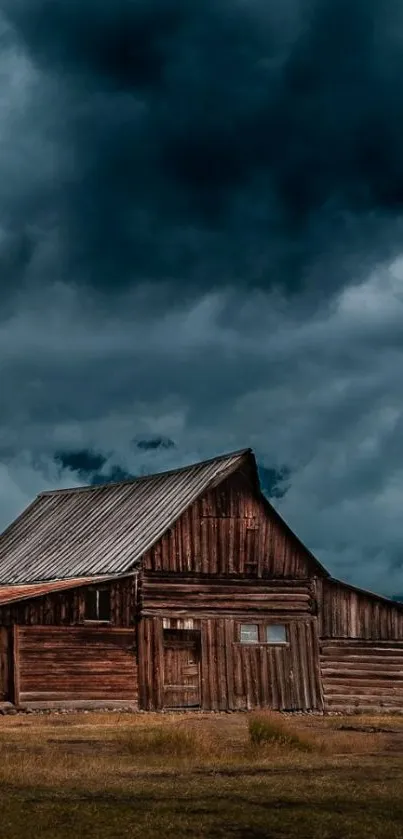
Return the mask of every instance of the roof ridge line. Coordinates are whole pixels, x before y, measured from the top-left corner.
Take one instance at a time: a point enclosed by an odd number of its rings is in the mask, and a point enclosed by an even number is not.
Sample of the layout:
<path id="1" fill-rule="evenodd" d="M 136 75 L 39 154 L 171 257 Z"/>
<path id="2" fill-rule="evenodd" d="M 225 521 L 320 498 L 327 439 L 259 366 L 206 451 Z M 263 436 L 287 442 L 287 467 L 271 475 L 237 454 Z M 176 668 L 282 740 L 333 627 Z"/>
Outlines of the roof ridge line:
<path id="1" fill-rule="evenodd" d="M 243 449 L 237 450 L 201 461 L 196 461 L 175 469 L 171 469 L 139 476 L 124 480 L 107 482 L 100 484 L 92 484 L 80 485 L 76 487 L 69 487 L 50 490 L 43 490 L 37 494 L 36 499 L 41 497 L 54 495 L 63 493 L 67 494 L 74 493 L 81 493 L 100 490 L 120 486 L 127 486 L 151 479 L 180 473 L 199 466 L 204 466 L 217 461 L 222 461 L 232 457 L 239 456 L 252 453 L 252 449 L 249 447 Z"/>
<path id="2" fill-rule="evenodd" d="M 164 473 L 157 473 L 142 480 L 129 482 L 117 482 L 110 492 L 98 491 L 99 486 L 62 490 L 48 500 L 46 492 L 31 505 L 29 516 L 24 520 L 24 512 L 14 532 L 12 523 L 8 537 L 0 540 L 0 567 L 2 580 L 10 584 L 42 582 L 44 577 L 66 578 L 66 569 L 73 578 L 99 575 L 124 576 L 137 568 L 140 559 L 200 495 L 219 484 L 235 471 L 241 470 L 248 459 L 254 460 L 253 452 L 244 449 Z"/>

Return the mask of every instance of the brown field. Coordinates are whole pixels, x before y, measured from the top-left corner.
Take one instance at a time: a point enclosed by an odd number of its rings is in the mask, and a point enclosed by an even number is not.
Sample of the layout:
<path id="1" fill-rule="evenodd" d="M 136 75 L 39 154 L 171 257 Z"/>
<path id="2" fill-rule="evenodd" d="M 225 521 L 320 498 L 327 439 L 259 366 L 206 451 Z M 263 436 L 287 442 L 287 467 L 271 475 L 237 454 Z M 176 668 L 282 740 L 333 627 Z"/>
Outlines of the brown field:
<path id="1" fill-rule="evenodd" d="M 291 716 L 276 714 L 132 714 L 79 712 L 68 714 L 0 716 L 0 839 L 65 839 L 69 837 L 113 839 L 161 837 L 167 839 L 231 837 L 235 839 L 291 838 L 306 839 L 403 839 L 403 716 L 358 716 L 341 717 Z"/>

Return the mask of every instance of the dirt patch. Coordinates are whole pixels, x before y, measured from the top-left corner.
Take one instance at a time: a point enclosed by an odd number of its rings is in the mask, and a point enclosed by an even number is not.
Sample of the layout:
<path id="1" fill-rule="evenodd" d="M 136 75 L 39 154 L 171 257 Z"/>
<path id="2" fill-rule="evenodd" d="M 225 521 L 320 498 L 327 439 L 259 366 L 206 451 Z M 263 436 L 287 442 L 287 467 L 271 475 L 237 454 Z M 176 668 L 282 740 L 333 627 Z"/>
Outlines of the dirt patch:
<path id="1" fill-rule="evenodd" d="M 396 754 L 403 754 L 403 736 L 400 732 L 399 734 L 389 738 L 388 739 L 385 745 L 385 751 L 389 753 L 392 752 Z"/>
<path id="2" fill-rule="evenodd" d="M 76 753 L 87 753 L 96 754 L 102 752 L 114 752 L 118 751 L 117 744 L 113 742 L 109 742 L 100 740 L 86 739 L 77 739 L 47 738 L 47 744 L 57 744 L 60 749 L 64 751 L 70 751 Z"/>
<path id="3" fill-rule="evenodd" d="M 335 726 L 334 730 L 343 731 L 347 731 L 367 733 L 375 733 L 398 734 L 402 735 L 402 730 L 398 728 L 394 729 L 389 727 L 382 727 L 367 725 L 346 725 L 342 724 L 338 726 Z"/>
<path id="4" fill-rule="evenodd" d="M 373 735 L 381 735 L 383 740 L 383 747 L 378 754 L 386 754 L 393 753 L 397 755 L 403 753 L 403 732 L 401 728 L 392 728 L 383 726 L 371 725 L 357 725 L 342 724 L 332 729 L 335 731 L 349 732 L 361 734 L 365 736 L 366 734 Z"/>

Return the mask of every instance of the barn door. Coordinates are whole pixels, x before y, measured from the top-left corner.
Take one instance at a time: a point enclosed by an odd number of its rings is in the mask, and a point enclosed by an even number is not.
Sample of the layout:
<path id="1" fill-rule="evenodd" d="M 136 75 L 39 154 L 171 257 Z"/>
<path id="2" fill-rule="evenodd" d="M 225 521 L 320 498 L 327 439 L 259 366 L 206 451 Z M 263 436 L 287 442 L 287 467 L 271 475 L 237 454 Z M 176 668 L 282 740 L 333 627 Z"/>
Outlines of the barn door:
<path id="1" fill-rule="evenodd" d="M 200 674 L 201 646 L 200 631 L 194 630 L 164 630 L 164 708 L 200 707 L 201 701 Z"/>

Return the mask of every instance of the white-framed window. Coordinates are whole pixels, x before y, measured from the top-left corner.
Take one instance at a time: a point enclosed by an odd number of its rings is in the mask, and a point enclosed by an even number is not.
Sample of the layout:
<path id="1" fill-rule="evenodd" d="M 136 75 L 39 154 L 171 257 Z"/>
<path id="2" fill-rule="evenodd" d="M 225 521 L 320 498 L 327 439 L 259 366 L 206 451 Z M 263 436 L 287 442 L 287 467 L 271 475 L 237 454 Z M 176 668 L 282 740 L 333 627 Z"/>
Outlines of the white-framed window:
<path id="1" fill-rule="evenodd" d="M 258 624 L 241 624 L 240 629 L 240 642 L 248 644 L 251 643 L 258 643 L 259 639 L 258 630 Z"/>
<path id="2" fill-rule="evenodd" d="M 111 617 L 110 589 L 105 587 L 103 588 L 96 588 L 92 587 L 85 590 L 85 620 L 89 621 L 110 622 Z"/>
<path id="3" fill-rule="evenodd" d="M 270 644 L 284 644 L 288 642 L 287 635 L 286 626 L 283 624 L 268 624 L 265 629 L 265 634 L 266 642 Z"/>

